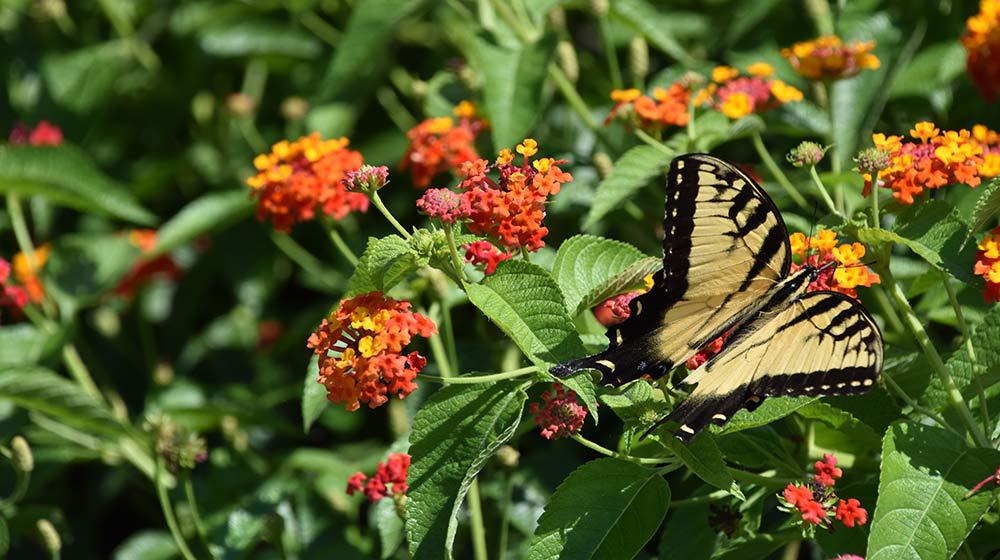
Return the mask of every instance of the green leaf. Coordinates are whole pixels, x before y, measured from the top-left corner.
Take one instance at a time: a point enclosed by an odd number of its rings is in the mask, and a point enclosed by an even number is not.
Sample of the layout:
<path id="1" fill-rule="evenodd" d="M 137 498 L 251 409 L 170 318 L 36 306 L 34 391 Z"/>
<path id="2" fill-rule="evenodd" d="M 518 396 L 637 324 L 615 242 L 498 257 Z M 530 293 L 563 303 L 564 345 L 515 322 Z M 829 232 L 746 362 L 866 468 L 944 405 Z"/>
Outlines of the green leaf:
<path id="1" fill-rule="evenodd" d="M 110 436 L 124 436 L 126 432 L 122 424 L 105 408 L 92 397 L 83 391 L 79 385 L 47 369 L 35 366 L 0 366 L 0 399 L 6 399 L 18 406 L 50 416 L 68 425 L 76 427 L 85 431 Z"/>
<path id="2" fill-rule="evenodd" d="M 116 286 L 133 265 L 139 252 L 126 235 L 112 234 L 71 234 L 59 238 L 53 246 L 51 254 L 44 270 L 44 275 L 48 280 L 47 284 L 58 298 L 75 307 L 83 307 L 97 303 L 102 296 Z"/>
<path id="3" fill-rule="evenodd" d="M 227 520 L 224 541 L 227 548 L 238 550 L 245 550 L 262 538 L 267 526 L 267 516 L 258 511 L 250 511 L 246 509 L 238 509 L 229 514 Z"/>
<path id="4" fill-rule="evenodd" d="M 967 243 L 970 238 L 975 235 L 989 223 L 992 218 L 1000 211 L 1000 178 L 994 178 L 989 184 L 984 187 L 980 187 L 981 192 L 979 194 L 972 215 L 972 224 L 968 230 L 965 242 Z"/>
<path id="5" fill-rule="evenodd" d="M 382 499 L 372 507 L 369 514 L 369 526 L 374 526 L 378 532 L 380 545 L 380 558 L 384 560 L 391 558 L 402 543 L 404 535 L 404 523 L 397 513 L 395 504 L 392 499 Z"/>
<path id="6" fill-rule="evenodd" d="M 617 559 L 634 557 L 654 535 L 666 514 L 670 498 L 670 489 L 665 480 L 653 470 L 629 461 L 607 458 L 587 462 L 567 477 L 552 496 L 539 520 L 526 557 L 530 560 L 547 560 L 561 558 L 586 559 Z"/>
<path id="7" fill-rule="evenodd" d="M 818 400 L 818 397 L 772 397 L 767 399 L 753 412 L 743 409 L 739 410 L 727 424 L 716 431 L 721 434 L 727 434 L 765 425 L 785 417 Z"/>
<path id="8" fill-rule="evenodd" d="M 9 550 L 10 546 L 10 535 L 6 520 L 3 516 L 0 516 L 0 556 L 5 557 Z"/>
<path id="9" fill-rule="evenodd" d="M 523 44 L 513 48 L 496 45 L 481 39 L 475 40 L 473 55 L 482 74 L 485 113 L 489 120 L 495 150 L 511 148 L 527 137 L 541 114 L 543 97 L 542 90 L 547 72 L 555 47 L 556 42 L 552 36 L 547 36 L 531 44 Z"/>
<path id="10" fill-rule="evenodd" d="M 83 153 L 74 147 L 65 144 L 58 147 L 0 146 L 0 192 L 11 192 L 20 194 L 41 196 L 55 203 L 67 206 L 86 212 L 94 212 L 145 225 L 152 225 L 157 219 L 139 204 L 127 189 L 102 174 Z"/>
<path id="11" fill-rule="evenodd" d="M 635 289 L 642 286 L 642 276 L 628 284 L 619 277 L 637 263 L 645 260 L 639 270 L 645 270 L 660 264 L 660 259 L 652 259 L 631 245 L 622 242 L 589 235 L 577 235 L 567 240 L 560 246 L 552 267 L 552 276 L 563 292 L 570 315 L 574 316 L 606 299 L 629 289 Z M 630 271 L 628 281 L 635 277 L 637 271 Z M 611 293 L 614 288 L 623 290 Z"/>
<path id="12" fill-rule="evenodd" d="M 957 387 L 962 390 L 969 386 L 977 375 L 981 376 L 1000 368 L 1000 307 L 993 306 L 971 334 L 977 368 L 973 368 L 973 362 L 964 343 L 948 358 L 946 364 Z M 933 409 L 938 410 L 946 408 L 951 400 L 938 375 L 932 375 L 928 387 L 920 399 Z"/>
<path id="13" fill-rule="evenodd" d="M 152 252 L 152 256 L 160 255 L 171 251 L 191 241 L 201 235 L 209 233 L 215 233 L 223 230 L 235 222 L 243 219 L 252 213 L 254 205 L 245 191 L 227 191 L 207 194 L 190 202 L 159 228 L 156 245 Z"/>
<path id="14" fill-rule="evenodd" d="M 673 58 L 685 66 L 691 66 L 697 63 L 694 59 L 676 38 L 674 31 L 675 27 L 671 19 L 671 14 L 662 7 L 654 6 L 644 0 L 617 0 L 611 3 L 611 14 L 617 19 L 629 25 L 641 33 L 651 45 Z"/>
<path id="15" fill-rule="evenodd" d="M 646 381 L 641 379 L 617 389 L 617 392 L 601 394 L 600 401 L 607 406 L 628 426 L 635 426 L 647 422 L 651 418 L 661 415 L 667 406 L 663 392 Z"/>
<path id="16" fill-rule="evenodd" d="M 966 500 L 964 496 L 976 483 L 995 471 L 1000 455 L 996 450 L 967 448 L 962 440 L 939 428 L 904 421 L 891 427 L 884 438 L 878 497 L 868 543 L 868 560 L 927 559 L 951 558 L 979 520 L 988 509 L 993 499 L 993 492 L 981 492 Z"/>
<path id="17" fill-rule="evenodd" d="M 412 462 L 409 472 L 409 498 L 406 530 L 411 558 L 449 558 L 458 524 L 458 512 L 470 485 L 481 468 L 497 449 L 512 437 L 519 424 L 523 407 L 527 397 L 520 382 L 509 381 L 494 384 L 460 385 L 447 386 L 435 393 L 416 414 L 409 440 Z"/>
<path id="18" fill-rule="evenodd" d="M 712 560 L 757 560 L 770 557 L 773 552 L 793 541 L 801 540 L 802 536 L 800 529 L 789 529 L 773 534 L 759 534 L 732 539 L 715 551 L 711 557 Z"/>
<path id="19" fill-rule="evenodd" d="M 877 448 L 880 438 L 880 434 L 848 412 L 834 407 L 827 403 L 820 401 L 815 401 L 798 409 L 796 413 L 805 418 L 816 420 L 826 423 L 836 430 L 850 433 L 853 440 L 861 440 Z"/>
<path id="20" fill-rule="evenodd" d="M 671 160 L 672 156 L 652 146 L 640 145 L 630 149 L 617 160 L 611 172 L 599 185 L 592 205 L 584 224 L 585 229 L 592 226 L 611 211 L 623 203 L 639 190 L 664 173 Z"/>
<path id="21" fill-rule="evenodd" d="M 519 260 L 509 260 L 501 263 L 493 274 L 485 278 L 481 284 L 468 284 L 467 291 L 470 301 L 503 330 L 536 365 L 545 369 L 548 364 L 561 362 L 584 355 L 584 348 L 563 303 L 564 297 L 555 282 L 545 270 L 538 266 Z"/>
<path id="22" fill-rule="evenodd" d="M 64 332 L 57 328 L 50 332 L 42 330 L 30 323 L 20 323 L 0 326 L 0 366 L 13 365 L 25 365 L 36 364 L 61 349 L 64 336 Z"/>
<path id="23" fill-rule="evenodd" d="M 245 57 L 275 55 L 305 59 L 315 58 L 322 52 L 323 46 L 312 34 L 283 22 L 270 20 L 239 20 L 209 27 L 199 32 L 199 45 L 208 54 L 221 57 Z"/>
<path id="24" fill-rule="evenodd" d="M 659 546 L 659 560 L 687 560 L 709 558 L 713 552 L 720 538 L 719 534 L 709 525 L 708 521 L 710 514 L 708 503 L 694 505 L 681 509 L 674 509 L 665 523 Z"/>
<path id="25" fill-rule="evenodd" d="M 46 56 L 42 62 L 42 72 L 49 91 L 54 99 L 62 106 L 76 113 L 84 113 L 95 108 L 112 96 L 117 85 L 117 81 L 132 64 L 132 55 L 127 40 L 118 40 L 65 52 L 59 52 Z"/>
<path id="26" fill-rule="evenodd" d="M 116 548 L 113 555 L 113 560 L 170 560 L 177 557 L 179 553 L 175 542 L 169 533 L 165 531 L 151 531 L 147 530 L 136 533 L 131 536 L 123 543 Z"/>
<path id="27" fill-rule="evenodd" d="M 310 361 L 307 367 L 303 388 L 301 407 L 303 423 L 303 431 L 308 432 L 312 425 L 322 414 L 327 409 L 329 402 L 325 386 L 317 381 L 319 373 L 317 356 L 313 356 Z"/>
<path id="28" fill-rule="evenodd" d="M 701 434 L 687 445 L 669 434 L 663 437 L 653 433 L 650 438 L 655 440 L 668 449 L 675 455 L 697 476 L 709 484 L 726 491 L 741 500 L 746 500 L 739 486 L 729 472 L 721 451 L 715 441 L 713 434 L 706 432 Z"/>
<path id="29" fill-rule="evenodd" d="M 964 48 L 959 42 L 951 41 L 945 41 L 922 49 L 915 55 L 909 63 L 894 79 L 889 92 L 890 98 L 894 98 L 906 96 L 918 96 L 929 97 L 941 88 L 949 87 L 951 83 L 966 71 L 966 52 Z"/>
<path id="30" fill-rule="evenodd" d="M 402 237 L 394 234 L 383 238 L 369 238 L 366 250 L 362 256 L 350 281 L 349 295 L 355 295 L 375 291 L 386 292 L 405 276 L 404 272 L 409 273 L 416 265 L 416 254 Z"/>

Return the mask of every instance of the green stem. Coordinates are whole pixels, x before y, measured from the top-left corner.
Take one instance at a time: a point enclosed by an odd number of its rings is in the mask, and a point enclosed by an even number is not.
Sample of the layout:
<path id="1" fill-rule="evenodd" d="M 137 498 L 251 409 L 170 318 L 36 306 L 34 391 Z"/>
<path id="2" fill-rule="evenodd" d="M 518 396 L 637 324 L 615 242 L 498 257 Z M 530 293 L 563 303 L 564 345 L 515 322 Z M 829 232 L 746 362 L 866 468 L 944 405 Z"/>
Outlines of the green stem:
<path id="1" fill-rule="evenodd" d="M 697 132 L 695 115 L 696 107 L 695 102 L 696 96 L 691 94 L 688 104 L 688 120 L 686 130 L 689 144 L 693 143 L 697 136 Z"/>
<path id="2" fill-rule="evenodd" d="M 167 524 L 171 534 L 182 556 L 187 560 L 196 560 L 187 544 L 186 540 L 181 532 L 178 524 L 171 504 L 169 500 L 167 489 L 163 483 L 161 475 L 164 469 L 163 458 L 157 453 L 156 460 L 156 467 L 154 481 L 158 498 Z"/>
<path id="3" fill-rule="evenodd" d="M 411 234 L 405 230 L 386 207 L 379 196 L 377 191 L 371 193 L 370 197 L 372 202 L 375 206 L 398 232 L 399 232 L 404 239 L 408 240 L 411 238 Z"/>
<path id="4" fill-rule="evenodd" d="M 337 47 L 342 33 L 311 10 L 305 10 L 299 14 L 299 22 L 317 37 L 333 47 Z"/>
<path id="5" fill-rule="evenodd" d="M 470 529 L 473 545 L 473 555 L 476 560 L 487 560 L 488 557 L 486 545 L 485 530 L 482 511 L 480 495 L 478 485 L 478 480 L 476 477 L 470 485 L 467 496 L 467 503 L 469 511 L 471 528 Z"/>
<path id="6" fill-rule="evenodd" d="M 607 135 L 605 130 L 594 118 L 589 108 L 586 104 L 573 85 L 557 65 L 553 63 L 549 67 L 548 71 L 551 78 L 562 95 L 570 106 L 579 117 L 587 128 L 592 131 L 600 142 L 609 149 L 615 148 Z"/>
<path id="7" fill-rule="evenodd" d="M 876 228 L 880 228 L 881 223 L 880 218 L 878 196 L 879 198 L 879 189 L 877 185 L 877 179 L 873 179 L 873 183 L 872 190 L 870 194 L 871 200 L 871 211 L 872 227 Z"/>
<path id="8" fill-rule="evenodd" d="M 465 270 L 462 260 L 459 255 L 452 224 L 444 224 L 444 229 L 453 265 L 455 269 L 455 273 L 461 280 L 463 284 L 467 281 Z"/>
<path id="9" fill-rule="evenodd" d="M 189 471 L 185 471 L 182 476 L 186 500 L 191 511 L 192 520 L 201 543 L 206 551 L 210 549 L 206 529 L 200 513 Z"/>
<path id="10" fill-rule="evenodd" d="M 441 305 L 441 324 L 443 328 L 445 348 L 450 363 L 455 365 L 456 369 L 460 369 L 460 366 L 457 354 L 457 347 L 454 334 L 454 328 L 451 313 L 452 306 L 447 302 L 442 300 Z"/>
<path id="11" fill-rule="evenodd" d="M 505 480 L 500 513 L 500 526 L 498 540 L 498 550 L 497 559 L 504 560 L 506 553 L 509 534 L 509 524 L 510 512 L 512 504 L 513 478 L 513 473 L 508 472 Z"/>
<path id="12" fill-rule="evenodd" d="M 884 318 L 890 323 L 893 330 L 898 333 L 904 333 L 905 327 L 895 309 L 891 304 L 884 290 L 881 285 L 876 284 L 871 287 L 871 292 L 882 309 Z"/>
<path id="13" fill-rule="evenodd" d="M 447 352 L 442 341 L 440 332 L 437 332 L 428 339 L 432 355 L 440 373 L 440 377 L 418 374 L 418 378 L 430 381 L 435 381 L 443 383 L 450 383 L 454 372 L 448 359 Z M 440 308 L 440 304 L 434 302 L 426 315 L 436 319 Z"/>
<path id="14" fill-rule="evenodd" d="M 530 255 L 528 251 L 525 247 L 521 247 L 520 249 L 520 253 L 522 258 L 525 262 L 531 262 Z"/>
<path id="15" fill-rule="evenodd" d="M 978 362 L 972 340 L 971 331 L 965 318 L 955 291 L 949 280 L 948 274 L 943 271 L 939 271 L 951 304 L 955 312 L 971 366 L 973 381 L 977 388 L 980 405 L 984 434 L 990 434 L 990 428 L 989 423 L 990 417 L 986 395 L 980 376 Z"/>
<path id="16" fill-rule="evenodd" d="M 288 234 L 272 231 L 271 236 L 272 242 L 291 260 L 303 269 L 321 279 L 330 289 L 339 289 L 343 287 L 330 278 L 323 263 L 298 243 Z"/>
<path id="17" fill-rule="evenodd" d="M 612 40 L 609 21 L 606 13 L 597 16 L 599 31 L 608 67 L 613 89 L 621 89 L 623 86 L 621 71 Z"/>
<path id="18" fill-rule="evenodd" d="M 637 137 L 645 143 L 672 158 L 676 155 L 675 151 L 664 144 L 641 129 L 637 128 L 633 130 Z"/>
<path id="19" fill-rule="evenodd" d="M 895 281 L 887 266 L 883 266 L 880 275 L 903 318 L 928 360 L 932 368 L 939 378 L 946 391 L 949 401 L 958 414 L 966 428 L 972 435 L 977 445 L 981 447 L 990 447 L 990 442 L 979 429 L 962 395 L 922 324 L 910 305 L 902 289 Z"/>
<path id="20" fill-rule="evenodd" d="M 843 221 L 843 216 L 837 208 L 829 194 L 825 186 L 816 170 L 816 168 L 813 164 L 810 168 L 810 175 L 813 181 L 820 193 L 822 198 L 830 211 Z"/>
<path id="21" fill-rule="evenodd" d="M 676 463 L 676 459 L 672 457 L 668 458 L 659 458 L 637 457 L 613 451 L 574 432 L 570 437 L 585 447 L 604 455 L 611 457 L 632 461 L 641 464 L 649 465 L 670 464 Z"/>
<path id="22" fill-rule="evenodd" d="M 763 473 L 754 473 L 734 468 L 727 468 L 728 472 L 735 480 L 760 486 L 780 488 L 796 481 L 796 479 L 775 477 L 776 471 L 766 471 Z"/>
<path id="23" fill-rule="evenodd" d="M 759 132 L 754 132 L 751 137 L 753 145 L 761 159 L 771 174 L 788 195 L 798 206 L 804 210 L 809 211 L 810 209 L 805 199 L 797 190 L 773 159 L 767 150 L 764 144 Z"/>
<path id="24" fill-rule="evenodd" d="M 680 500 L 671 500 L 670 504 L 670 508 L 684 507 L 708 503 L 713 501 L 731 496 L 730 492 L 723 490 L 717 490 L 709 494 Z"/>
<path id="25" fill-rule="evenodd" d="M 37 271 L 35 250 L 28 231 L 24 213 L 19 196 L 14 193 L 8 193 L 6 199 L 9 214 L 17 243 L 21 252 L 25 255 L 29 269 Z"/>
<path id="26" fill-rule="evenodd" d="M 924 415 L 933 420 L 943 428 L 956 434 L 960 439 L 964 439 L 964 436 L 947 423 L 943 417 L 928 409 L 920 405 L 911 397 L 904 390 L 891 376 L 884 373 L 881 377 L 889 388 L 898 396 L 914 411 Z"/>
<path id="27" fill-rule="evenodd" d="M 507 2 L 503 0 L 492 0 L 491 3 L 496 11 L 515 32 L 522 43 L 533 43 L 537 38 L 537 34 L 529 28 L 527 23 L 517 17 L 511 9 Z"/>
<path id="28" fill-rule="evenodd" d="M 62 353 L 64 363 L 76 382 L 80 384 L 84 391 L 100 402 L 105 402 L 103 396 L 94 381 L 88 369 L 82 359 L 74 343 L 70 342 L 64 345 Z"/>
<path id="29" fill-rule="evenodd" d="M 827 0 L 805 0 L 806 9 L 810 17 L 813 21 L 819 35 L 831 35 L 835 33 L 835 28 L 831 11 L 829 4 Z"/>
<path id="30" fill-rule="evenodd" d="M 399 130 L 405 133 L 416 125 L 417 121 L 413 115 L 407 110 L 391 87 L 385 86 L 376 89 L 376 99 Z"/>
<path id="31" fill-rule="evenodd" d="M 334 224 L 331 224 L 328 229 L 331 240 L 336 248 L 352 266 L 357 267 L 359 260 L 356 255 L 350 248 L 342 237 Z"/>
<path id="32" fill-rule="evenodd" d="M 488 383 L 521 377 L 539 371 L 535 365 L 519 369 L 500 373 L 478 376 L 470 376 L 454 377 L 442 374 L 440 377 L 423 374 L 417 374 L 418 379 L 430 382 L 440 383 L 445 385 L 458 384 L 477 384 Z"/>

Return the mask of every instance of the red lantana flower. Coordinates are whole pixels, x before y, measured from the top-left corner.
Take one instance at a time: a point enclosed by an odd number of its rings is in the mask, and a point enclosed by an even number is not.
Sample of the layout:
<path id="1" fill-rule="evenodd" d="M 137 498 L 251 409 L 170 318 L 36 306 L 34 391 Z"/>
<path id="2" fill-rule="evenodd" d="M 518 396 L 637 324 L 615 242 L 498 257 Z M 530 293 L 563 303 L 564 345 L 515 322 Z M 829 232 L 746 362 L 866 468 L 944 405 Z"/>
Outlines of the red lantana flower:
<path id="1" fill-rule="evenodd" d="M 258 155 L 253 161 L 258 173 L 246 181 L 257 201 L 257 218 L 262 221 L 270 219 L 276 230 L 288 233 L 295 223 L 312 220 L 318 211 L 337 220 L 354 211 L 367 211 L 370 199 L 364 194 L 349 192 L 342 183 L 348 172 L 362 167 L 363 159 L 360 153 L 347 149 L 348 139 L 322 140 L 317 132 L 292 142 L 282 141 L 275 144 L 270 153 Z"/>
<path id="2" fill-rule="evenodd" d="M 361 491 L 372 504 L 389 495 L 402 496 L 408 491 L 407 478 L 411 459 L 408 454 L 396 453 L 389 456 L 387 462 L 380 462 L 374 474 L 369 478 L 362 472 L 358 472 L 349 477 L 346 491 L 349 496 Z"/>
<path id="3" fill-rule="evenodd" d="M 182 271 L 170 255 L 162 255 L 154 258 L 145 258 L 140 256 L 132 266 L 130 270 L 119 282 L 113 291 L 118 295 L 128 299 L 132 298 L 140 288 L 154 278 L 158 277 L 174 281 L 182 275 Z M 150 229 L 132 230 L 128 235 L 131 243 L 144 253 L 151 251 L 155 248 L 157 240 L 157 231 Z"/>
<path id="4" fill-rule="evenodd" d="M 995 99 L 1000 92 L 1000 0 L 980 0 L 980 11 L 968 19 L 966 23 L 967 31 L 961 40 L 967 51 L 967 70 L 972 80 L 984 98 L 988 101 Z"/>
<path id="5" fill-rule="evenodd" d="M 63 140 L 63 135 L 61 129 L 57 126 L 53 125 L 47 121 L 43 120 L 38 123 L 34 128 L 29 130 L 23 123 L 17 123 L 11 131 L 8 139 L 11 144 L 20 145 L 43 146 L 58 146 L 62 144 Z"/>
<path id="6" fill-rule="evenodd" d="M 985 234 L 978 246 L 974 268 L 974 273 L 983 277 L 985 281 L 983 295 L 987 302 L 992 303 L 1000 301 L 1000 226 Z"/>
<path id="7" fill-rule="evenodd" d="M 815 525 L 821 525 L 826 519 L 826 511 L 823 505 L 815 501 L 809 501 L 799 505 L 798 508 L 800 512 L 802 520 L 807 523 Z"/>
<path id="8" fill-rule="evenodd" d="M 629 318 L 630 314 L 630 302 L 644 292 L 629 292 L 608 298 L 599 304 L 593 309 L 593 313 L 598 322 L 607 327 L 619 324 Z"/>
<path id="9" fill-rule="evenodd" d="M 445 224 L 453 224 L 461 217 L 459 209 L 461 199 L 458 193 L 446 188 L 432 188 L 426 190 L 422 196 L 417 200 L 416 205 L 421 213 L 439 220 Z"/>
<path id="10" fill-rule="evenodd" d="M 856 525 L 864 525 L 867 521 L 867 511 L 860 507 L 860 503 L 857 499 L 851 498 L 847 500 L 839 500 L 836 511 L 835 518 L 843 523 L 845 527 L 852 528 Z"/>
<path id="11" fill-rule="evenodd" d="M 550 440 L 568 436 L 579 431 L 583 425 L 588 409 L 577 401 L 576 394 L 571 391 L 567 391 L 561 384 L 554 384 L 553 389 L 542 394 L 542 403 L 530 403 L 529 410 L 535 417 L 535 421 L 543 437 Z"/>
<path id="12" fill-rule="evenodd" d="M 667 88 L 655 87 L 652 96 L 643 95 L 639 89 L 613 90 L 610 97 L 615 103 L 605 120 L 605 125 L 618 115 L 624 118 L 643 129 L 657 131 L 672 126 L 687 126 L 689 118 L 688 105 L 691 94 L 690 88 L 678 81 Z"/>
<path id="13" fill-rule="evenodd" d="M 458 123 L 450 117 L 431 118 L 423 121 L 408 131 L 407 136 L 410 143 L 400 165 L 402 170 L 411 169 L 413 185 L 420 188 L 426 188 L 435 177 L 450 170 L 455 172 L 462 163 L 480 159 L 473 143 L 479 133 L 486 128 L 486 122 L 479 118 L 474 104 L 464 100 L 454 110 Z"/>
<path id="14" fill-rule="evenodd" d="M 465 250 L 465 260 L 474 265 L 483 267 L 484 274 L 489 275 L 494 273 L 498 264 L 503 261 L 510 259 L 513 255 L 511 253 L 500 251 L 491 242 L 481 240 L 462 246 Z"/>
<path id="15" fill-rule="evenodd" d="M 11 265 L 4 259 L 0 258 L 0 310 L 5 309 L 9 309 L 19 317 L 22 309 L 29 303 L 29 296 L 23 287 L 9 283 L 11 272 Z"/>
<path id="16" fill-rule="evenodd" d="M 797 483 L 788 484 L 778 498 L 780 510 L 795 513 L 800 521 L 804 536 L 811 537 L 816 527 L 831 528 L 832 519 L 842 522 L 845 527 L 852 528 L 857 525 L 864 525 L 867 521 L 867 511 L 860 507 L 860 502 L 853 498 L 845 500 L 839 498 L 834 489 L 837 480 L 843 474 L 841 469 L 836 467 L 837 460 L 832 454 L 824 454 L 823 459 L 814 463 L 814 473 L 813 479 L 803 484 Z"/>
<path id="17" fill-rule="evenodd" d="M 814 479 L 821 485 L 825 487 L 829 487 L 834 485 L 836 480 L 842 476 L 842 469 L 836 467 L 837 459 L 831 454 L 828 453 L 823 456 L 823 461 L 816 461 L 814 465 Z"/>
<path id="18" fill-rule="evenodd" d="M 402 350 L 415 336 L 430 337 L 438 331 L 430 319 L 411 311 L 409 302 L 397 301 L 378 292 L 371 292 L 342 301 L 336 310 L 329 315 L 309 338 L 308 345 L 319 358 L 319 381 L 327 388 L 329 401 L 338 404 L 344 404 L 349 411 L 357 410 L 363 402 L 373 409 L 388 402 L 388 396 L 394 394 L 402 399 L 416 389 L 415 376 L 426 364 L 426 358 L 416 352 L 403 355 Z"/>

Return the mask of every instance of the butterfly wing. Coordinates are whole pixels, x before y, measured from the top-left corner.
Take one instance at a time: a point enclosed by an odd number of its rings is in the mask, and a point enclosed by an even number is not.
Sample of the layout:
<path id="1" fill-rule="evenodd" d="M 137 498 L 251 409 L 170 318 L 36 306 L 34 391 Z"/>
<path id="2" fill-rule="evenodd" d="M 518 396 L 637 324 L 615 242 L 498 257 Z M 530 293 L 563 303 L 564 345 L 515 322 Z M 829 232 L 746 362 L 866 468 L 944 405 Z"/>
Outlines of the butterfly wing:
<path id="1" fill-rule="evenodd" d="M 788 274 L 791 258 L 787 229 L 778 211 L 766 193 L 745 174 L 727 162 L 705 154 L 689 154 L 673 159 L 667 178 L 664 226 L 664 269 L 656 275 L 653 288 L 631 302 L 630 319 L 608 330 L 609 348 L 602 353 L 554 367 L 553 374 L 564 376 L 586 367 L 602 372 L 602 382 L 620 385 L 646 374 L 656 377 L 668 371 L 754 311 L 764 293 Z"/>
<path id="2" fill-rule="evenodd" d="M 746 336 L 741 337 L 736 333 L 731 344 L 727 344 L 720 353 L 692 374 L 698 383 L 694 391 L 666 418 L 680 423 L 679 438 L 688 440 L 709 423 L 724 424 L 741 408 L 755 409 L 766 397 L 785 396 L 851 394 L 865 392 L 873 386 L 882 368 L 883 346 L 881 334 L 876 323 L 857 300 L 836 292 L 819 291 L 808 293 L 760 325 L 752 324 L 746 327 Z"/>

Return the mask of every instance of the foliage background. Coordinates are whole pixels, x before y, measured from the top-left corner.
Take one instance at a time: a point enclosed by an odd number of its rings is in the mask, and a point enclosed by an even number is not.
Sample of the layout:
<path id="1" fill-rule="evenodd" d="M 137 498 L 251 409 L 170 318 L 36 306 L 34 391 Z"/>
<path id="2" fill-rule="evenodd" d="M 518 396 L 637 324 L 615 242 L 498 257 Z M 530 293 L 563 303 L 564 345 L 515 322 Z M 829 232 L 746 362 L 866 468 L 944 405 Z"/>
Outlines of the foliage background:
<path id="1" fill-rule="evenodd" d="M 65 557 L 168 558 L 176 554 L 150 481 L 134 464 L 112 413 L 86 405 L 69 381 L 47 378 L 34 364 L 63 372 L 62 345 L 72 339 L 117 413 L 136 426 L 156 411 L 207 437 L 210 458 L 194 472 L 194 487 L 213 539 L 229 557 L 363 558 L 394 550 L 400 531 L 384 507 L 369 508 L 343 492 L 349 474 L 371 469 L 390 447 L 399 450 L 415 411 L 432 387 L 378 410 L 316 409 L 317 422 L 303 431 L 303 389 L 315 392 L 303 341 L 345 290 L 352 271 L 316 222 L 299 225 L 289 242 L 254 219 L 244 184 L 254 156 L 279 139 L 319 130 L 326 138 L 347 135 L 369 163 L 389 165 L 395 173 L 382 198 L 404 224 L 420 224 L 407 174 L 394 170 L 407 145 L 405 131 L 422 118 L 448 114 L 460 99 L 480 99 L 493 127 L 480 152 L 488 155 L 533 133 L 548 154 L 567 159 L 575 179 L 549 208 L 547 244 L 552 248 L 579 231 L 629 242 L 650 255 L 658 255 L 662 194 L 658 159 L 623 162 L 605 182 L 594 164 L 596 151 L 616 160 L 636 141 L 619 125 L 601 129 L 603 145 L 551 76 L 550 63 L 571 75 L 592 123 L 600 123 L 610 108 L 611 77 L 591 3 L 553 0 L 511 3 L 539 31 L 531 43 L 507 25 L 494 2 L 402 0 L 302 0 L 286 3 L 14 0 L 0 5 L 3 81 L 0 128 L 49 119 L 81 154 L 14 158 L 0 150 L 0 190 L 24 193 L 35 240 L 68 244 L 52 258 L 72 316 L 48 333 L 24 323 L 0 327 L 0 435 L 25 434 L 37 462 L 27 495 L 8 520 L 13 558 L 42 555 L 34 520 L 51 519 L 62 537 Z M 831 139 L 842 171 L 873 130 L 901 133 L 923 118 L 949 129 L 1000 122 L 1000 106 L 980 100 L 964 71 L 964 52 L 957 40 L 975 3 L 861 0 L 832 7 L 841 36 L 877 40 L 882 68 L 834 87 L 834 120 L 809 101 L 766 117 L 768 147 L 779 156 L 803 139 Z M 649 49 L 647 85 L 671 83 L 685 67 L 706 72 L 716 63 L 773 62 L 783 79 L 809 91 L 777 54 L 780 48 L 822 32 L 824 2 L 611 1 L 606 30 L 628 83 L 633 38 L 643 36 Z M 480 483 L 492 557 L 505 494 L 511 490 L 509 554 L 526 551 L 537 517 L 559 483 L 594 454 L 570 441 L 540 440 L 524 421 L 518 431 L 519 466 L 512 470 L 490 461 Z M 874 510 L 882 435 L 899 410 L 883 391 L 837 404 L 855 428 L 838 437 L 836 413 L 817 406 L 805 421 L 820 431 L 821 447 L 857 457 L 851 487 Z M 160 251 L 170 251 L 185 273 L 177 281 L 156 280 L 130 302 L 102 296 L 136 256 L 114 243 L 112 234 L 133 226 L 161 226 Z M 522 365 L 520 355 L 473 306 L 455 300 L 459 372 L 510 370 Z M 957 318 L 920 258 L 904 251 L 892 263 L 937 346 L 956 349 Z M 644 557 L 683 558 L 691 546 L 716 547 L 704 503 L 670 512 L 661 534 L 641 550 Z M 900 384 L 919 395 L 929 383 L 928 369 L 909 335 L 886 331 Z M 742 131 L 707 123 L 703 147 L 735 162 L 761 164 Z M 779 533 L 721 545 L 717 557 L 763 558 L 795 538 Z M 341 223 L 346 241 L 360 254 L 368 238 L 388 235 L 392 229 L 373 212 Z M 819 545 L 802 549 L 802 558 L 863 551 L 865 536 L 846 531 L 819 537 Z M 970 322 L 998 328 L 976 287 L 959 284 L 959 299 Z M 991 512 L 964 550 L 978 558 L 995 554 L 1000 535 Z M 795 429 L 782 425 L 753 432 L 785 452 L 801 453 Z M 938 193 L 969 221 L 979 193 L 958 187 Z M 728 459 L 765 470 L 775 465 L 741 456 L 754 437 L 721 443 Z M 589 436 L 615 449 L 623 424 L 610 413 Z M 697 476 L 671 479 L 673 499 L 709 493 Z M 17 253 L 9 215 L 0 213 L 2 254 Z M 464 511 L 455 555 L 472 556 Z M 430 278 L 419 274 L 402 291 L 419 298 Z M 811 216 L 785 212 L 790 227 L 808 231 Z M 742 514 L 752 526 L 775 514 L 760 508 Z M 555 52 L 558 40 L 572 44 L 575 62 Z M 860 177 L 829 173 L 826 177 L 860 188 Z M 262 325 L 280 327 L 277 339 L 261 343 Z M 73 431 L 46 428 L 46 417 L 66 423 Z M 551 263 L 556 252 L 546 248 L 534 262 Z"/>

